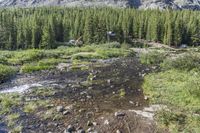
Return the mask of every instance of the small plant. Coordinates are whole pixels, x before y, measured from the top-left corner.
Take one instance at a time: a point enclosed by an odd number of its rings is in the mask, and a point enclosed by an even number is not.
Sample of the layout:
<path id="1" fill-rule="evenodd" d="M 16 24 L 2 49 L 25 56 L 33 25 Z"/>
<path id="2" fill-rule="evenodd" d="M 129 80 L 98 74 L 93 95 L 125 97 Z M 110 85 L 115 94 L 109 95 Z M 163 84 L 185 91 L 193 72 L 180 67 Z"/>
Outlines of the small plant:
<path id="1" fill-rule="evenodd" d="M 32 113 L 37 110 L 37 109 L 41 107 L 45 107 L 48 103 L 50 101 L 46 100 L 45 101 L 43 100 L 39 100 L 35 101 L 27 102 L 24 106 L 23 111 L 27 113 Z"/>
<path id="2" fill-rule="evenodd" d="M 119 96 L 122 98 L 124 98 L 126 94 L 126 93 L 125 89 L 120 89 L 119 92 Z"/>
<path id="3" fill-rule="evenodd" d="M 38 105 L 36 103 L 32 102 L 30 103 L 29 103 L 25 105 L 23 110 L 25 111 L 23 112 L 30 113 L 31 113 L 35 111 L 38 107 Z"/>
<path id="4" fill-rule="evenodd" d="M 7 115 L 7 119 L 6 120 L 9 127 L 10 127 L 14 126 L 16 121 L 20 116 L 21 115 L 17 113 L 13 113 L 9 115 Z"/>
<path id="5" fill-rule="evenodd" d="M 13 107 L 15 107 L 19 105 L 20 103 L 20 99 L 21 97 L 17 94 L 8 94 L 4 95 L 6 94 L 2 95 L 1 93 L 0 98 L 0 106 L 1 106 L 0 110 L 0 114 L 5 114 L 11 112 Z"/>

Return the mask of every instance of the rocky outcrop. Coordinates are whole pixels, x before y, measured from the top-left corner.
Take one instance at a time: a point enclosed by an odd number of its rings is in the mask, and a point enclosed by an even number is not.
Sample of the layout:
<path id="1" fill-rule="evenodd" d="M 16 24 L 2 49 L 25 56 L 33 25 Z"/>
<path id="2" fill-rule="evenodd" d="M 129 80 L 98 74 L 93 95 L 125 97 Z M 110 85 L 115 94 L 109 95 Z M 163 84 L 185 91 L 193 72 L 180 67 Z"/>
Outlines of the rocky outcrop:
<path id="1" fill-rule="evenodd" d="M 0 7 L 28 7 L 47 6 L 58 6 L 77 7 L 84 7 L 103 6 L 122 7 L 132 7 L 142 9 L 149 9 L 147 8 L 154 9 L 164 9 L 168 8 L 177 9 L 185 9 L 200 10 L 200 0 L 0 0 Z"/>

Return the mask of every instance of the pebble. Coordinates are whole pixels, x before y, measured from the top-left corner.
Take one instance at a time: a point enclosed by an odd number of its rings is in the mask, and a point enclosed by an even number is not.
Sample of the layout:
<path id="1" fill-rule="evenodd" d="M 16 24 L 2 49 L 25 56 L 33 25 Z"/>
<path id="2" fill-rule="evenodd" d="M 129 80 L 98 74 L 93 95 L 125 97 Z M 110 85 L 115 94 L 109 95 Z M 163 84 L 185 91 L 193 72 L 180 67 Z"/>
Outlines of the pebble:
<path id="1" fill-rule="evenodd" d="M 71 111 L 67 110 L 63 112 L 63 115 L 67 115 L 71 113 L 69 112 Z"/>
<path id="2" fill-rule="evenodd" d="M 56 108 L 57 112 L 63 112 L 64 111 L 64 107 L 62 106 L 57 106 Z"/>
<path id="3" fill-rule="evenodd" d="M 84 131 L 86 130 L 80 129 L 76 132 L 79 133 L 87 133 Z"/>
<path id="4" fill-rule="evenodd" d="M 111 85 L 110 88 L 114 88 L 114 85 Z"/>
<path id="5" fill-rule="evenodd" d="M 116 133 L 123 133 L 119 130 L 117 130 Z"/>
<path id="6" fill-rule="evenodd" d="M 107 120 L 105 120 L 104 123 L 104 125 L 109 125 L 109 121 Z"/>
<path id="7" fill-rule="evenodd" d="M 129 101 L 130 104 L 134 104 L 134 102 L 133 101 Z"/>
<path id="8" fill-rule="evenodd" d="M 67 129 L 63 132 L 66 133 L 70 132 L 68 133 L 73 132 L 75 131 L 75 127 L 71 125 L 68 125 Z"/>
<path id="9" fill-rule="evenodd" d="M 125 116 L 125 113 L 123 112 L 115 112 L 115 116 L 117 117 L 121 117 Z"/>
<path id="10" fill-rule="evenodd" d="M 110 84 L 111 82 L 110 78 L 109 80 L 108 78 L 107 83 Z"/>
<path id="11" fill-rule="evenodd" d="M 90 121 L 88 121 L 87 124 L 87 126 L 93 126 L 93 123 Z"/>
<path id="12" fill-rule="evenodd" d="M 94 88 L 92 87 L 88 87 L 89 90 L 92 90 Z"/>
<path id="13" fill-rule="evenodd" d="M 87 132 L 91 132 L 95 129 L 92 128 L 88 128 Z"/>
<path id="14" fill-rule="evenodd" d="M 79 111 L 77 112 L 82 113 L 86 111 L 87 110 L 83 109 L 79 109 Z"/>
<path id="15" fill-rule="evenodd" d="M 87 94 L 87 98 L 90 99 L 93 97 L 88 95 Z"/>
<path id="16" fill-rule="evenodd" d="M 144 96 L 144 100 L 148 100 L 150 98 L 148 96 Z"/>
<path id="17" fill-rule="evenodd" d="M 73 110 L 73 105 L 68 105 L 70 106 L 67 106 L 63 109 L 68 110 Z"/>
<path id="18" fill-rule="evenodd" d="M 99 124 L 97 122 L 93 122 L 93 125 L 96 126 Z"/>
<path id="19" fill-rule="evenodd" d="M 54 107 L 54 105 L 52 104 L 50 104 L 45 107 L 50 108 Z"/>

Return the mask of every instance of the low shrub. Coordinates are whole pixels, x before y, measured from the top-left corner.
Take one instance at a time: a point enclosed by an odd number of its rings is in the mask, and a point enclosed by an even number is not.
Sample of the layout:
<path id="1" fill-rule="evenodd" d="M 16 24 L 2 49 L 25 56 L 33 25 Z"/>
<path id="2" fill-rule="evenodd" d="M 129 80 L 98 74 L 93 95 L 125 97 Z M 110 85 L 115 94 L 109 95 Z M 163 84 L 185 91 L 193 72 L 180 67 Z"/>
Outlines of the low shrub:
<path id="1" fill-rule="evenodd" d="M 194 53 L 187 53 L 183 54 L 178 56 L 179 57 L 173 58 L 169 58 L 164 61 L 161 65 L 163 69 L 173 69 L 186 70 L 188 71 L 194 69 L 199 69 L 200 71 L 200 54 Z"/>
<path id="2" fill-rule="evenodd" d="M 24 51 L 17 51 L 12 53 L 14 53 L 13 57 L 8 59 L 8 63 L 15 65 L 20 65 L 31 62 L 36 61 L 42 59 L 45 55 L 43 51 L 37 50 L 26 50 Z"/>

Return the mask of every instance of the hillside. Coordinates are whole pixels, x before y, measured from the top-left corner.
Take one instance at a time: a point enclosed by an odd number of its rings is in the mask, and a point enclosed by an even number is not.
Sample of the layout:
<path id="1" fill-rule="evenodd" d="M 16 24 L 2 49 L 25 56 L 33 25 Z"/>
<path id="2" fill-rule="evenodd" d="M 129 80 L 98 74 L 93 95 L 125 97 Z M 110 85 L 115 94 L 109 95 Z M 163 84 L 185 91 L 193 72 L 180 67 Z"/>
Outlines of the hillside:
<path id="1" fill-rule="evenodd" d="M 1 0 L 0 5 L 0 7 L 27 7 L 46 6 L 57 6 L 80 7 L 102 6 L 122 7 L 133 7 L 141 9 L 149 9 L 147 8 L 154 9 L 158 9 L 156 8 L 163 9 L 169 8 L 176 9 L 185 9 L 200 10 L 200 0 L 94 0 L 96 1 L 92 0 Z"/>

